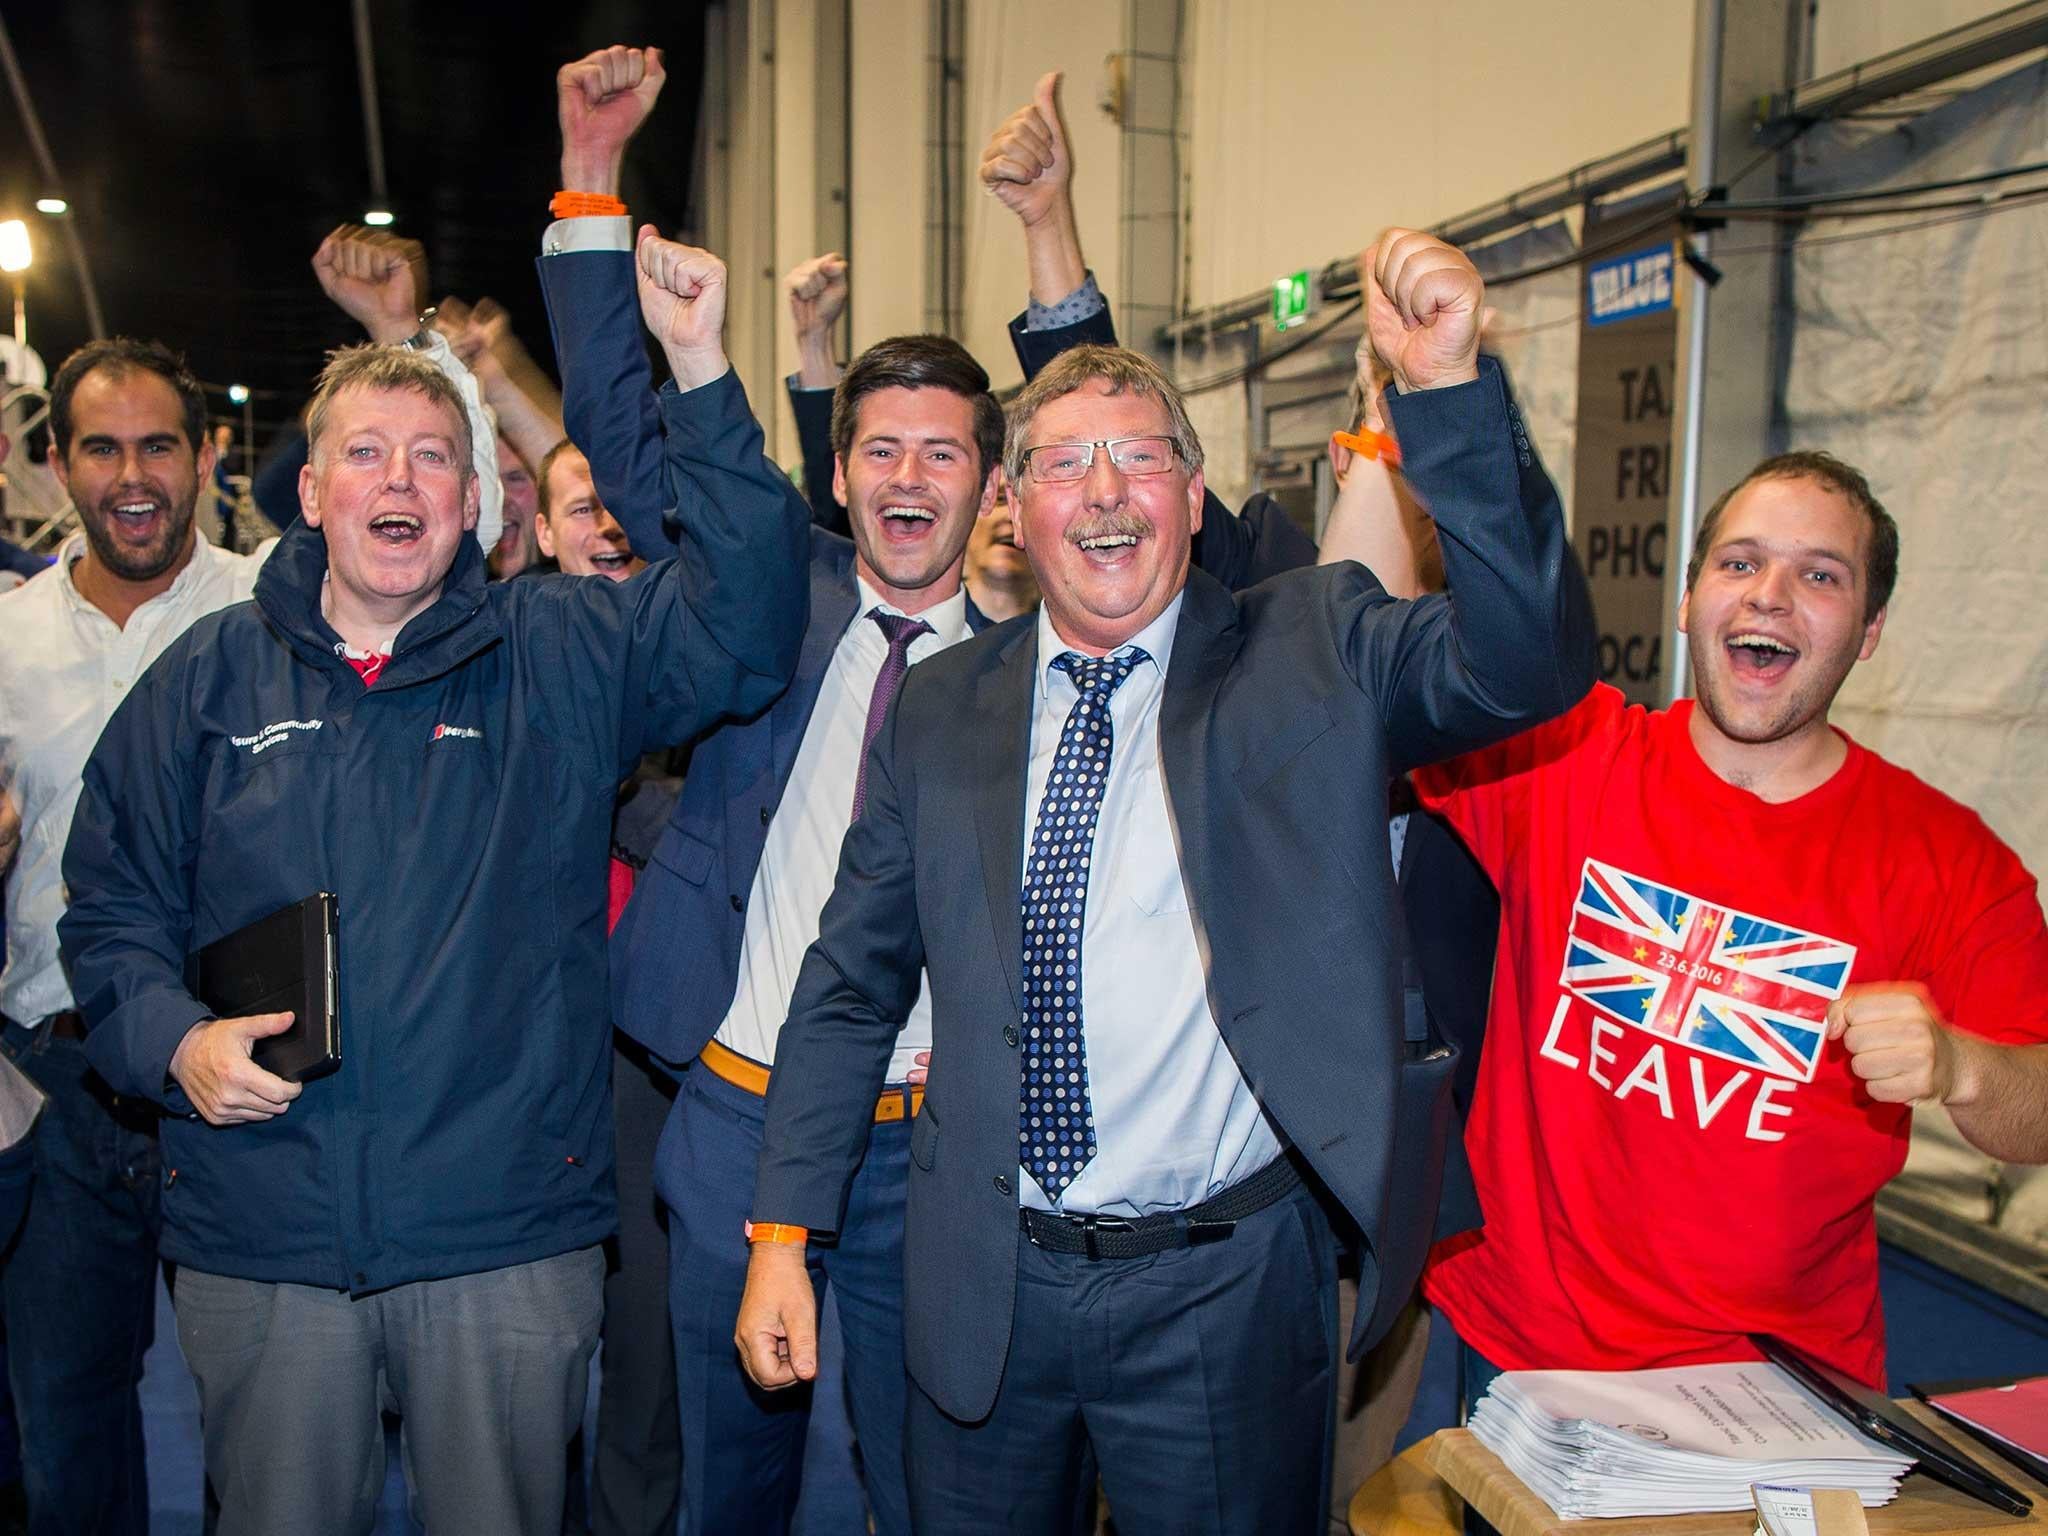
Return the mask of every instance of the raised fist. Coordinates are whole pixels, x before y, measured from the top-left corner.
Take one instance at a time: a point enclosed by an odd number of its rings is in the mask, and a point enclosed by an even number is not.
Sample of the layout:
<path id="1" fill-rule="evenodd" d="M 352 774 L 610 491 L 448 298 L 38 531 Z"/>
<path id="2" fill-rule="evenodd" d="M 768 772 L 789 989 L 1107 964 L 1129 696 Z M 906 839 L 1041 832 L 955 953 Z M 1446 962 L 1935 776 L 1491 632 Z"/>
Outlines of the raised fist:
<path id="1" fill-rule="evenodd" d="M 1071 160 L 1056 98 L 1062 75 L 1055 71 L 1039 79 L 1032 102 L 1010 115 L 999 125 L 984 148 L 978 171 L 982 185 L 1028 226 L 1036 224 L 1063 203 L 1071 175 Z"/>
<path id="2" fill-rule="evenodd" d="M 562 138 L 565 189 L 616 194 L 619 168 L 625 147 L 650 114 L 666 78 L 660 49 L 613 45 L 562 66 L 557 75 L 558 115 Z"/>
<path id="3" fill-rule="evenodd" d="M 1378 360 L 1402 391 L 1443 387 L 1476 379 L 1485 286 L 1475 266 L 1461 251 L 1431 236 L 1411 230 L 1389 229 L 1361 259 L 1361 274 L 1367 310 L 1367 335 Z"/>
<path id="4" fill-rule="evenodd" d="M 798 338 L 829 332 L 845 309 L 849 294 L 848 262 L 837 252 L 813 257 L 791 270 L 784 278 L 784 288 Z"/>
<path id="5" fill-rule="evenodd" d="M 422 296 L 426 291 L 426 256 L 419 242 L 345 223 L 325 237 L 311 262 L 323 290 L 341 309 L 364 326 L 374 341 L 388 343 L 403 341 L 417 331 Z"/>
<path id="6" fill-rule="evenodd" d="M 679 388 L 690 389 L 719 377 L 728 367 L 721 340 L 727 293 L 725 263 L 708 251 L 660 238 L 651 224 L 640 228 L 636 252 L 636 272 L 644 322 L 667 354 Z"/>

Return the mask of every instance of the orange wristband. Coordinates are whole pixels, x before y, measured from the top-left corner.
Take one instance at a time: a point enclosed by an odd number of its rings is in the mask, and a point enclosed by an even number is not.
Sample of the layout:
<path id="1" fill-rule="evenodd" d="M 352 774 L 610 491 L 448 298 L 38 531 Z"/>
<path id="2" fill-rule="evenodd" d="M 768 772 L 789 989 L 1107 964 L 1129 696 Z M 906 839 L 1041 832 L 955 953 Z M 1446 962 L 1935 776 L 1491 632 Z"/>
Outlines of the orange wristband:
<path id="1" fill-rule="evenodd" d="M 743 1223 L 746 1240 L 749 1244 L 765 1243 L 804 1247 L 808 1240 L 808 1230 L 805 1226 L 777 1223 L 755 1223 L 749 1220 Z"/>
<path id="2" fill-rule="evenodd" d="M 1331 434 L 1335 443 L 1371 459 L 1382 459 L 1391 467 L 1398 468 L 1402 462 L 1398 444 L 1392 436 L 1362 426 L 1355 432 L 1338 431 Z"/>
<path id="3" fill-rule="evenodd" d="M 622 216 L 628 213 L 627 205 L 620 198 L 608 194 L 563 190 L 554 194 L 549 206 L 551 213 L 558 219 L 588 216 Z"/>

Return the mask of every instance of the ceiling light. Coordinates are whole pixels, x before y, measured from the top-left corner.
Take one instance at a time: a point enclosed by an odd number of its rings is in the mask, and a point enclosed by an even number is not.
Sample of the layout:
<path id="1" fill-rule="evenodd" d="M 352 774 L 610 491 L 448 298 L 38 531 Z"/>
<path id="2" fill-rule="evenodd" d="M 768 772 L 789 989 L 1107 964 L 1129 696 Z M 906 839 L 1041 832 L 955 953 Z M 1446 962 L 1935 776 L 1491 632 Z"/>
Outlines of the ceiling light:
<path id="1" fill-rule="evenodd" d="M 37 200 L 35 207 L 39 213 L 52 216 L 61 216 L 68 213 L 68 202 L 60 197 L 45 197 Z"/>
<path id="2" fill-rule="evenodd" d="M 240 383 L 233 383 L 228 387 L 227 394 L 231 403 L 238 406 L 247 404 L 250 394 L 248 387 Z"/>
<path id="3" fill-rule="evenodd" d="M 375 227 L 383 227 L 391 225 L 394 221 L 394 215 L 390 210 L 382 208 L 371 208 L 364 213 L 363 222 L 367 225 Z"/>
<path id="4" fill-rule="evenodd" d="M 0 223 L 0 271 L 15 273 L 26 270 L 32 263 L 32 251 L 25 221 L 12 219 Z"/>

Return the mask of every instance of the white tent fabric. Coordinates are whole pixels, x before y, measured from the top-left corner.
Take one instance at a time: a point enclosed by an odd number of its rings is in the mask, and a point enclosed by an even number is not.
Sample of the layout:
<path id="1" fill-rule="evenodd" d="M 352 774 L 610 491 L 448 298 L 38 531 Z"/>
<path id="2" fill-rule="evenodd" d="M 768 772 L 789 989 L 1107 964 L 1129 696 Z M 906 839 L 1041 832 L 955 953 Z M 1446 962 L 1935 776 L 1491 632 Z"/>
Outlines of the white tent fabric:
<path id="1" fill-rule="evenodd" d="M 1878 654 L 1855 670 L 1835 706 L 1834 720 L 1860 741 L 1978 811 L 2038 875 L 2048 870 L 2048 487 L 2048 202 L 2016 200 L 1949 212 L 1807 223 L 1791 247 L 1795 321 L 1783 398 L 1790 446 L 1825 447 L 1862 468 L 1902 528 L 1901 578 Z M 1907 186 L 2048 160 L 2048 66 L 2034 64 L 1900 125 L 1830 127 L 1812 132 L 1797 149 L 1801 193 Z M 1989 1215 L 1996 1169 L 1962 1143 L 1944 1117 L 1923 1115 L 1908 1178 L 1951 1191 L 1958 1205 Z M 2024 1236 L 2048 1239 L 2048 1177 L 2011 1170 L 2002 1224 Z M 1771 232 L 1750 224 L 1723 238 L 1728 245 L 1765 245 Z"/>

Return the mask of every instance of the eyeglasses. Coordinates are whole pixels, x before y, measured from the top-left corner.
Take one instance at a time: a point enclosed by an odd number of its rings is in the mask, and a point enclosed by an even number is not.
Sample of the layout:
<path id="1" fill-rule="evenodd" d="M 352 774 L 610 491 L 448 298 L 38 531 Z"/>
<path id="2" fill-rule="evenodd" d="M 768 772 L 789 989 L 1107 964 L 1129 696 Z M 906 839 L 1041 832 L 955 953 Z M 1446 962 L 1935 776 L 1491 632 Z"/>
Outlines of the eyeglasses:
<path id="1" fill-rule="evenodd" d="M 1162 473 L 1172 466 L 1177 450 L 1171 437 L 1146 436 L 1109 440 L 1041 445 L 1028 449 L 1022 457 L 1031 479 L 1041 483 L 1071 482 L 1082 478 L 1090 471 L 1097 448 L 1106 449 L 1114 466 L 1126 476 L 1133 477 Z"/>

